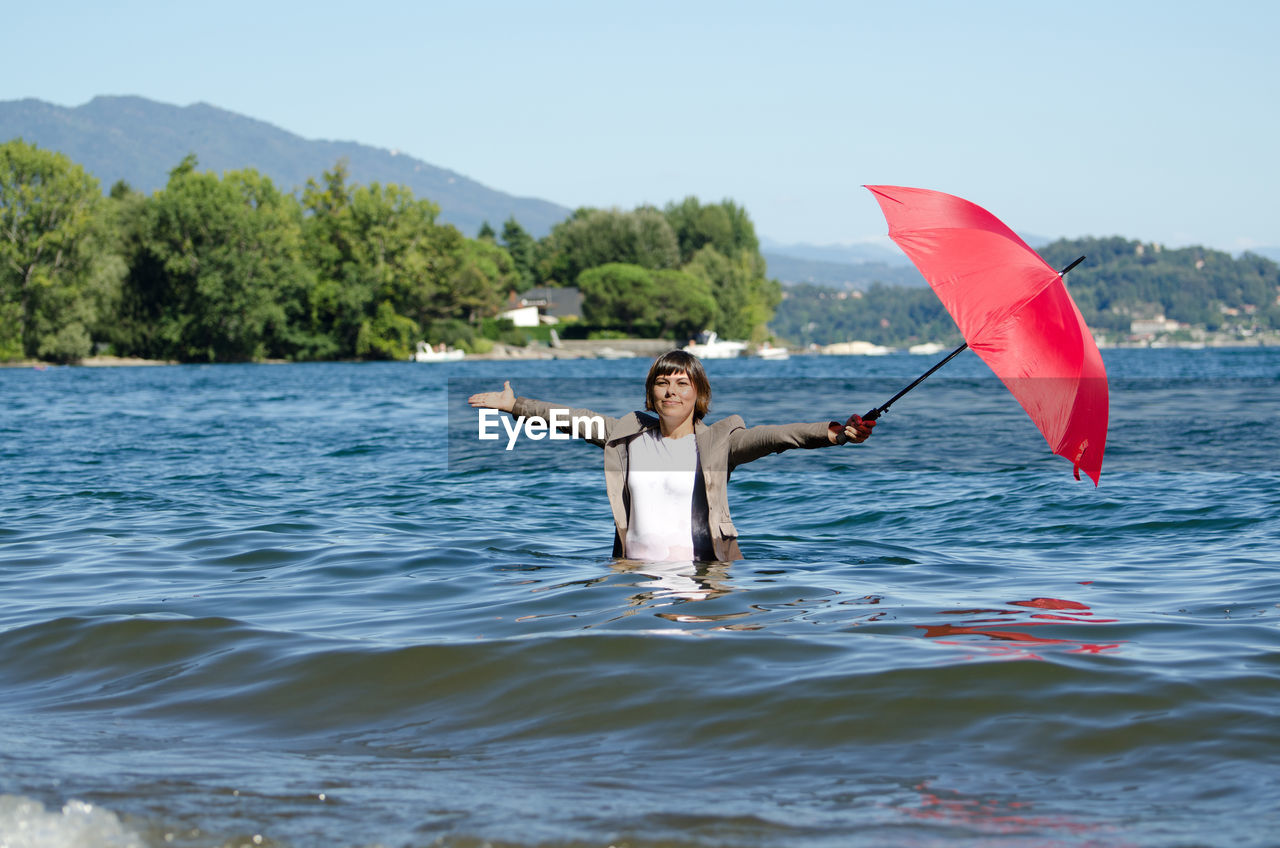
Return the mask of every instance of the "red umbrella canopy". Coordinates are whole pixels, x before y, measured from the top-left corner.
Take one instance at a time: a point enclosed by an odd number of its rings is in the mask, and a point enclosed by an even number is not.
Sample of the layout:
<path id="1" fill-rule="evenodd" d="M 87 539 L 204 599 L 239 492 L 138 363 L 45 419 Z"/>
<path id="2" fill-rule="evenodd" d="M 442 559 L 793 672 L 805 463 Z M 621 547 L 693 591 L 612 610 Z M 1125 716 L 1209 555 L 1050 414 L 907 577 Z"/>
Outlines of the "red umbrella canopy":
<path id="1" fill-rule="evenodd" d="M 1072 461 L 1077 480 L 1082 470 L 1098 485 L 1105 446 L 1109 407 L 1106 373 L 1097 345 L 1058 273 L 1007 226 L 983 208 L 961 198 L 931 190 L 891 186 L 866 186 L 876 197 L 889 225 L 889 234 L 922 273 L 958 326 L 967 343 L 1004 383 L 1038 427 L 1054 453 Z"/>

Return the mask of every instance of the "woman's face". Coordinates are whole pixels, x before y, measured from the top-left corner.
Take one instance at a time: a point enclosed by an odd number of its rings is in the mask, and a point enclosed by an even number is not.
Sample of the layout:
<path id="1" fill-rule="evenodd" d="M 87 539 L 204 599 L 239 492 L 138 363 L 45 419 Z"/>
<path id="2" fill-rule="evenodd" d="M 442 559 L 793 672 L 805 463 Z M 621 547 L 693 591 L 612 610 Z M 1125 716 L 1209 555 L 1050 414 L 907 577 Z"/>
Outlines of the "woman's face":
<path id="1" fill-rule="evenodd" d="M 689 375 L 682 370 L 668 375 L 660 375 L 654 380 L 652 401 L 654 408 L 665 422 L 673 425 L 682 423 L 693 416 L 696 408 L 697 390 Z"/>

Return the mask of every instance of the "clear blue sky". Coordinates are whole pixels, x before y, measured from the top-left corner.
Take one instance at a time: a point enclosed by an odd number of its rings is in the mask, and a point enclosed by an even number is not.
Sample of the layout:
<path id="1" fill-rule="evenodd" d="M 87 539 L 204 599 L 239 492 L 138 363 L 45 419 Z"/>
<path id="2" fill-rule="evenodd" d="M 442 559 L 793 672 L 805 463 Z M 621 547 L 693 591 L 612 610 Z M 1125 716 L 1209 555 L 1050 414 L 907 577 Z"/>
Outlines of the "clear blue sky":
<path id="1" fill-rule="evenodd" d="M 180 106 L 201 101 L 263 120 L 308 138 L 348 140 L 399 150 L 512 194 L 540 197 L 571 207 L 658 205 L 692 194 L 707 202 L 729 197 L 747 208 L 761 235 L 784 242 L 852 243 L 884 235 L 885 225 L 864 183 L 915 185 L 956 193 L 988 208 L 1017 231 L 1050 237 L 1117 234 L 1177 246 L 1196 242 L 1227 250 L 1280 245 L 1280 171 L 1274 158 L 1280 136 L 1280 2 L 1075 0 L 1071 2 L 857 2 L 554 2 L 240 2 L 198 5 L 147 0 L 106 4 L 52 1 L 13 3 L 3 14 L 6 72 L 0 76 L 0 101 L 30 97 L 75 107 L 100 94 L 135 94 Z"/>

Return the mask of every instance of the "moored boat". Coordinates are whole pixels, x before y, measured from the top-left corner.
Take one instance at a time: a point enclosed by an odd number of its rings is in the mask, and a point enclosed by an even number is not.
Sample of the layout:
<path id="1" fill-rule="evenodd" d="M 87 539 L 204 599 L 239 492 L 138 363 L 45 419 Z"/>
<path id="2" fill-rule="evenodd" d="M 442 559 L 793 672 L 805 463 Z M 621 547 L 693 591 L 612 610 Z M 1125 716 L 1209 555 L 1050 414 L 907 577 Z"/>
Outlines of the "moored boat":
<path id="1" fill-rule="evenodd" d="M 464 359 L 466 355 L 464 351 L 450 348 L 443 344 L 433 347 L 424 341 L 419 341 L 411 361 L 418 362 L 434 362 L 455 361 Z"/>
<path id="2" fill-rule="evenodd" d="M 789 359 L 790 354 L 788 348 L 775 346 L 766 341 L 757 347 L 755 351 L 755 356 L 762 359 L 779 361 Z"/>
<path id="3" fill-rule="evenodd" d="M 854 355 L 877 356 L 892 353 L 891 348 L 866 341 L 852 341 L 850 342 L 841 342 L 827 345 L 821 348 L 822 353 L 828 355 Z"/>
<path id="4" fill-rule="evenodd" d="M 714 331 L 702 331 L 696 341 L 691 341 L 682 349 L 702 359 L 724 359 L 741 357 L 749 346 L 743 341 L 720 340 Z"/>

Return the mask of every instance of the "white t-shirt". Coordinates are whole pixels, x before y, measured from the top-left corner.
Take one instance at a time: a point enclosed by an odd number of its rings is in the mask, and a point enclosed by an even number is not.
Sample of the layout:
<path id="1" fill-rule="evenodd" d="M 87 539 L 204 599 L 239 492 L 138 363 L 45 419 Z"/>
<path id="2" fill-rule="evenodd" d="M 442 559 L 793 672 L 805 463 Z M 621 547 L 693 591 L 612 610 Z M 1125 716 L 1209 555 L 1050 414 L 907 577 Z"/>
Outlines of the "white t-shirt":
<path id="1" fill-rule="evenodd" d="M 658 429 L 646 431 L 630 441 L 627 484 L 630 496 L 630 522 L 627 533 L 625 549 L 626 558 L 654 562 L 690 561 L 705 557 L 708 547 L 705 493 L 701 485 L 695 436 L 690 434 L 680 438 L 664 438 Z M 704 556 L 695 556 L 695 549 Z"/>

